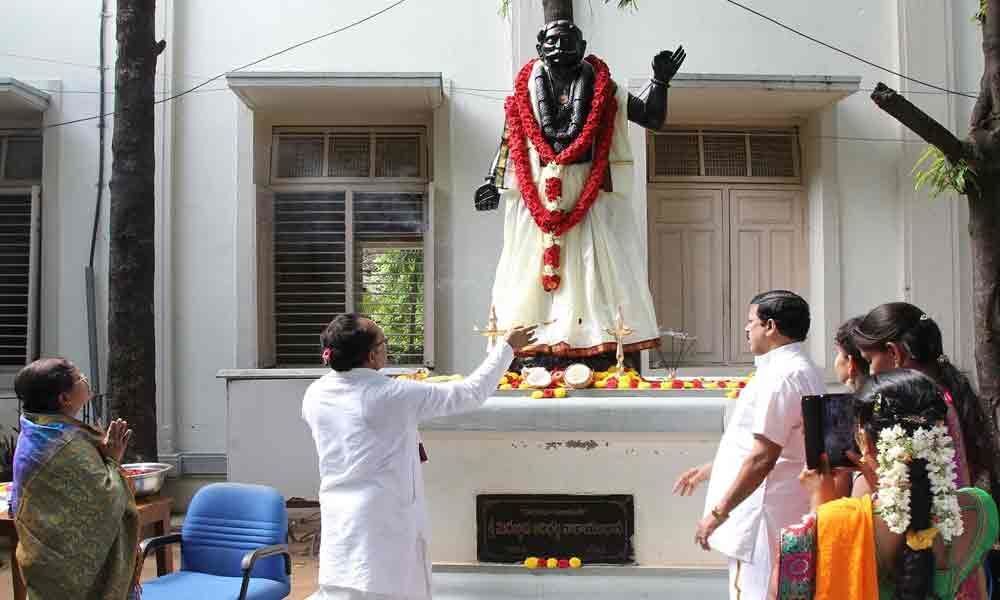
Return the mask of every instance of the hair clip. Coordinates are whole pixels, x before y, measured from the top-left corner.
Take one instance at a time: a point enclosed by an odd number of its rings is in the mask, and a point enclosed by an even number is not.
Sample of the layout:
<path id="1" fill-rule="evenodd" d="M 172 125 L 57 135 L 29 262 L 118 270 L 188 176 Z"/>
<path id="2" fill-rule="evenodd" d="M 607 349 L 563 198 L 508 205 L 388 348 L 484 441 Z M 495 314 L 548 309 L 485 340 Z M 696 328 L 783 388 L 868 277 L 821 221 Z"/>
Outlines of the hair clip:
<path id="1" fill-rule="evenodd" d="M 333 349 L 329 347 L 324 348 L 322 355 L 322 360 L 324 365 L 329 365 L 333 356 Z"/>
<path id="2" fill-rule="evenodd" d="M 931 320 L 930 319 L 930 317 L 926 314 L 922 314 L 919 319 L 921 321 Z"/>
<path id="3" fill-rule="evenodd" d="M 926 425 L 928 421 L 927 417 L 911 415 L 909 416 L 902 417 L 902 421 L 912 424 L 919 425 Z"/>
<path id="4" fill-rule="evenodd" d="M 874 405 L 874 412 L 878 413 L 882 410 L 883 396 L 880 392 L 873 395 Z"/>
<path id="5" fill-rule="evenodd" d="M 946 364 L 950 363 L 950 360 L 946 354 L 942 353 L 937 359 L 938 364 Z"/>

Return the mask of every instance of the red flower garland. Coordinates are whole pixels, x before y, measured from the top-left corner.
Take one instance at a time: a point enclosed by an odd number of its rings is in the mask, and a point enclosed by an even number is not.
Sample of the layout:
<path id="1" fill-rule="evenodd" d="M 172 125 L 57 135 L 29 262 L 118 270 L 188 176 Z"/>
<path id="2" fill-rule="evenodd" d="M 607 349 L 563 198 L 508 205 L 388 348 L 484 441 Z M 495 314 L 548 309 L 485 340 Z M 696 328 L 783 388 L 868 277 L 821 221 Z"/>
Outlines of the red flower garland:
<path id="1" fill-rule="evenodd" d="M 552 245 L 544 250 L 543 255 L 543 263 L 551 266 L 555 269 L 559 268 L 560 264 L 560 247 L 557 245 Z"/>
<path id="2" fill-rule="evenodd" d="M 591 109 L 580 135 L 570 145 L 557 155 L 544 136 L 540 126 L 535 118 L 528 86 L 536 60 L 529 61 L 520 71 L 515 82 L 515 95 L 525 131 L 539 155 L 543 164 L 554 162 L 560 164 L 574 164 L 592 147 L 603 116 L 603 112 L 608 101 L 612 100 L 610 71 L 607 65 L 598 57 L 591 55 L 585 58 L 595 71 L 594 94 L 592 100 Z"/>
<path id="3" fill-rule="evenodd" d="M 546 197 L 551 202 L 557 201 L 562 195 L 562 180 L 557 177 L 551 177 L 546 179 L 545 183 Z"/>
<path id="4" fill-rule="evenodd" d="M 523 198 L 529 211 L 539 228 L 548 235 L 549 242 L 543 254 L 542 287 L 549 292 L 557 290 L 562 280 L 556 272 L 560 265 L 561 249 L 557 238 L 563 235 L 583 220 L 599 194 L 608 165 L 618 104 L 610 94 L 610 75 L 606 63 L 591 55 L 587 60 L 594 66 L 596 73 L 594 94 L 590 113 L 579 137 L 557 156 L 543 135 L 532 110 L 527 86 L 535 61 L 529 62 L 519 73 L 515 87 L 515 95 L 507 98 L 505 105 L 507 115 L 511 157 Z M 595 154 L 588 177 L 573 209 L 568 212 L 559 209 L 549 210 L 544 206 L 533 178 L 527 145 L 529 139 L 544 163 L 554 162 L 561 165 L 576 162 L 591 146 L 595 147 Z M 556 176 L 545 180 L 546 198 L 554 203 L 562 194 L 562 180 Z"/>

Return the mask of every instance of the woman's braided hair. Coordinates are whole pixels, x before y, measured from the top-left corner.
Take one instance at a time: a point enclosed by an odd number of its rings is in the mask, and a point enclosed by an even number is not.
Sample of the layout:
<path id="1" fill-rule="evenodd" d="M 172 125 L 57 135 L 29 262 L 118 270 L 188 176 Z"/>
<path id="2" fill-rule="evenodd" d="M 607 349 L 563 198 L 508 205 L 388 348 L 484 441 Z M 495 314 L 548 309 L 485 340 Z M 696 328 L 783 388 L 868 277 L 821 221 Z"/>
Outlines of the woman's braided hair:
<path id="1" fill-rule="evenodd" d="M 856 411 L 859 423 L 870 440 L 877 440 L 881 431 L 899 425 L 910 437 L 919 428 L 929 428 L 943 421 L 947 414 L 947 406 L 937 384 L 921 372 L 908 369 L 898 369 L 890 372 L 872 376 L 858 395 Z M 914 550 L 904 543 L 897 562 L 895 576 L 895 600 L 925 600 L 936 597 L 933 593 L 935 559 L 932 547 L 921 550 Z M 915 459 L 909 463 L 910 495 L 910 523 L 908 531 L 917 532 L 931 528 L 932 491 L 926 461 Z"/>

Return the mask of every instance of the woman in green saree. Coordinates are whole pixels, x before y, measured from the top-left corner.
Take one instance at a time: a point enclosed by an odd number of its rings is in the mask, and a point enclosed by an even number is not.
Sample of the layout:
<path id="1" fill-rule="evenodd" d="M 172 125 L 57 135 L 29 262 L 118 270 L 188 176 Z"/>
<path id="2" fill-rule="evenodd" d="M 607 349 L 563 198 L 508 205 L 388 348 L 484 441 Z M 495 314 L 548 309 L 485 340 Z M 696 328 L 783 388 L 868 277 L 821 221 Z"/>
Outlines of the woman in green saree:
<path id="1" fill-rule="evenodd" d="M 19 538 L 16 555 L 26 582 L 29 599 L 63 599 L 126 600 L 137 585 L 138 516 L 133 493 L 119 465 L 131 435 L 124 421 L 114 421 L 104 434 L 75 418 L 90 397 L 89 382 L 70 361 L 60 358 L 45 358 L 28 365 L 15 377 L 15 392 L 22 405 L 21 429 L 15 454 L 10 509 Z"/>
<path id="2" fill-rule="evenodd" d="M 954 442 L 946 426 L 947 406 L 937 385 L 930 378 L 914 370 L 901 369 L 873 376 L 858 395 L 856 410 L 861 433 L 859 443 L 864 455 L 858 464 L 875 493 L 858 498 L 841 498 L 835 487 L 833 472 L 804 471 L 800 479 L 812 495 L 813 513 L 805 517 L 802 524 L 782 530 L 779 567 L 779 597 L 783 600 L 827 599 L 846 600 L 948 600 L 968 597 L 962 584 L 978 566 L 998 536 L 997 508 L 989 494 L 977 488 L 958 489 Z"/>

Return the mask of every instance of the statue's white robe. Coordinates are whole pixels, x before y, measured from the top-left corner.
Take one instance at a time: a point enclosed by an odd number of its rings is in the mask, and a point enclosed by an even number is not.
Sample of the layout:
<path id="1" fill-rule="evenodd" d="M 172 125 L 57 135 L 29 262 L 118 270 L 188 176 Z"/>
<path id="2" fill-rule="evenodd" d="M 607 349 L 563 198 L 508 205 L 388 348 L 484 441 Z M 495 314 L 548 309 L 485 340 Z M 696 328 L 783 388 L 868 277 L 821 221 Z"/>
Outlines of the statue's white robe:
<path id="1" fill-rule="evenodd" d="M 629 142 L 627 113 L 628 91 L 618 85 L 615 98 L 619 106 L 610 157 L 613 192 L 602 191 L 584 219 L 562 237 L 560 287 L 553 293 L 546 292 L 541 285 L 542 258 L 544 247 L 543 233 L 538 227 L 523 200 L 512 163 L 507 165 L 502 196 L 505 201 L 504 244 L 494 280 L 492 299 L 501 328 L 554 321 L 538 330 L 539 345 L 557 354 L 573 356 L 586 356 L 615 350 L 615 337 L 606 331 L 614 328 L 617 308 L 621 305 L 625 324 L 635 331 L 624 339 L 628 351 L 649 348 L 659 342 L 658 328 L 645 268 L 642 240 L 635 222 L 631 197 L 634 168 Z M 572 211 L 591 170 L 591 162 L 562 166 L 563 192 L 559 208 Z M 553 174 L 552 166 L 542 168 L 537 152 L 528 141 L 533 176 L 541 198 L 545 198 L 545 179 Z M 538 120 L 534 85 L 529 88 Z M 541 65 L 537 61 L 531 82 Z"/>

